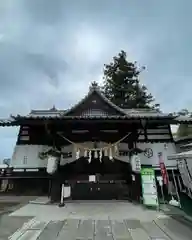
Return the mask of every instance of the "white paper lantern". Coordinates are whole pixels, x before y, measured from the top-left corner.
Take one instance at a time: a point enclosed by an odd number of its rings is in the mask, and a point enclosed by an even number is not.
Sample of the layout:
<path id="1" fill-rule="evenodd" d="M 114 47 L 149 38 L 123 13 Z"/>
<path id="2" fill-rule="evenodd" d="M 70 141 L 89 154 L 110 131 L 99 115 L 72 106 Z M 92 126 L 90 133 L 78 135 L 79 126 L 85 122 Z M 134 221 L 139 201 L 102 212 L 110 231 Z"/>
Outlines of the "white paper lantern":
<path id="1" fill-rule="evenodd" d="M 102 162 L 102 153 L 103 155 L 102 150 L 101 148 L 99 156 L 100 162 Z"/>
<path id="2" fill-rule="evenodd" d="M 88 154 L 88 151 L 86 150 L 84 150 L 84 157 L 86 158 Z"/>
<path id="3" fill-rule="evenodd" d="M 47 173 L 52 174 L 56 172 L 58 164 L 58 158 L 53 156 L 48 156 L 47 163 Z"/>

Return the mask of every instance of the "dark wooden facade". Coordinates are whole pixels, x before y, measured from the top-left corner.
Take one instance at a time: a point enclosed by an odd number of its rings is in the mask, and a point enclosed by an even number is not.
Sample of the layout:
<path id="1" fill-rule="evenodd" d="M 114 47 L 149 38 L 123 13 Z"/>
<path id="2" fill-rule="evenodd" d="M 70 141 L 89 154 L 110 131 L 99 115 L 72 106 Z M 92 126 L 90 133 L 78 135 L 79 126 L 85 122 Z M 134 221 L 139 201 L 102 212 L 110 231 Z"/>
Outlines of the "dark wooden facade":
<path id="1" fill-rule="evenodd" d="M 76 105 L 70 109 L 65 111 L 56 109 L 44 110 L 33 110 L 28 116 L 13 116 L 8 120 L 0 121 L 0 126 L 20 126 L 17 145 L 44 145 L 60 149 L 65 146 L 69 145 L 69 142 L 60 137 L 58 133 L 62 133 L 67 138 L 76 143 L 87 142 L 99 142 L 114 143 L 129 133 L 131 134 L 122 141 L 127 145 L 128 156 L 134 153 L 129 150 L 136 149 L 136 142 L 173 142 L 173 140 L 170 128 L 170 124 L 176 122 L 175 117 L 171 115 L 167 115 L 159 112 L 141 109 L 122 109 L 110 102 L 99 90 L 97 85 L 93 84 L 87 96 Z M 77 160 L 63 166 L 59 166 L 55 174 L 51 175 L 41 171 L 35 172 L 25 171 L 20 173 L 12 171 L 10 175 L 4 174 L 0 175 L 1 179 L 42 179 L 46 179 L 44 182 L 46 191 L 51 195 L 52 200 L 57 201 L 60 199 L 61 189 L 61 184 L 65 183 L 71 186 L 72 199 L 131 199 L 139 201 L 141 192 L 141 184 L 140 175 L 132 171 L 130 163 L 118 160 L 112 161 L 107 157 L 103 157 L 102 162 L 92 157 L 91 163 L 88 163 L 87 159 L 83 158 Z M 96 175 L 96 183 L 90 183 L 89 181 L 89 175 Z M 132 179 L 134 174 L 134 182 Z"/>

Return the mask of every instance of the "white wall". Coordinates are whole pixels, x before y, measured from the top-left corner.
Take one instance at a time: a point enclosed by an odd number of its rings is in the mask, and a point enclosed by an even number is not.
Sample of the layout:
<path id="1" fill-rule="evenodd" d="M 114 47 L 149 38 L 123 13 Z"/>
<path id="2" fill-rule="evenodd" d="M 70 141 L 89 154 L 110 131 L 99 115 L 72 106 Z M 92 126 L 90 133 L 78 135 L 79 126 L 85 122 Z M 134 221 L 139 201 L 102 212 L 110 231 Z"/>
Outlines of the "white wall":
<path id="1" fill-rule="evenodd" d="M 40 145 L 16 145 L 12 158 L 11 165 L 14 167 L 19 167 L 28 168 L 32 167 L 36 168 L 41 167 L 46 167 L 47 165 L 47 161 L 45 160 L 41 160 L 39 157 L 39 152 L 45 151 L 49 148 L 48 146 Z M 175 143 L 166 143 L 167 145 L 167 149 L 164 148 L 165 143 L 137 143 L 137 147 L 143 150 L 146 148 L 151 148 L 153 151 L 153 157 L 149 158 L 145 157 L 143 153 L 139 154 L 141 160 L 141 164 L 159 165 L 158 160 L 158 152 L 163 152 L 163 158 L 166 165 L 167 166 L 172 166 L 176 165 L 176 160 L 167 160 L 166 156 L 171 155 L 176 153 Z M 71 152 L 73 153 L 72 158 L 65 159 L 61 159 L 61 165 L 63 165 L 68 162 L 70 162 L 76 160 L 76 158 L 73 147 L 72 145 L 69 145 L 62 149 L 62 150 L 66 152 Z M 129 161 L 128 157 L 125 156 L 120 160 Z M 101 143 L 100 143 L 98 147 L 104 146 L 107 144 Z M 91 141 L 87 146 L 92 147 L 93 147 Z M 81 143 L 81 145 L 84 145 L 88 143 L 86 143 Z M 81 156 L 83 156 L 83 152 L 82 151 Z"/>
<path id="2" fill-rule="evenodd" d="M 163 126 L 160 126 L 160 128 L 156 127 L 158 128 L 152 129 L 148 129 L 146 130 L 147 136 L 148 139 L 151 140 L 162 140 L 167 141 L 165 140 L 170 140 L 172 136 L 169 131 L 169 129 L 167 125 Z M 141 128 L 140 132 L 141 131 L 139 135 L 139 140 L 143 140 L 145 139 L 145 135 L 143 130 Z"/>
<path id="3" fill-rule="evenodd" d="M 146 148 L 151 148 L 153 151 L 153 155 L 151 158 L 147 158 L 144 154 L 145 153 L 140 153 L 139 155 L 141 160 L 141 164 L 147 164 L 151 165 L 151 164 L 155 166 L 155 165 L 159 165 L 158 153 L 161 152 L 163 153 L 163 159 L 165 163 L 166 166 L 174 166 L 176 165 L 176 161 L 174 160 L 167 160 L 167 156 L 171 155 L 176 153 L 176 148 L 174 143 L 137 143 L 137 147 L 143 150 Z M 167 147 L 167 148 L 165 147 L 166 145 Z"/>
<path id="4" fill-rule="evenodd" d="M 14 151 L 12 158 L 11 165 L 14 167 L 30 168 L 32 167 L 36 168 L 41 167 L 46 167 L 47 165 L 47 161 L 45 160 L 41 160 L 39 157 L 39 152 L 46 151 L 44 150 L 48 149 L 48 146 L 38 145 L 16 145 Z"/>

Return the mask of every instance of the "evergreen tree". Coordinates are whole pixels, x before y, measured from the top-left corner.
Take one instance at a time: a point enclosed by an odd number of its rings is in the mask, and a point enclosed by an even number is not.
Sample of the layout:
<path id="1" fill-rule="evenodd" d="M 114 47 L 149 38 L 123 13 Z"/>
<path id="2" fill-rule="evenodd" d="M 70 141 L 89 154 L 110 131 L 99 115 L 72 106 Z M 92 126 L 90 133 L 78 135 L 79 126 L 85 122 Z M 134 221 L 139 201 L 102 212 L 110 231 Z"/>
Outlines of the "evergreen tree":
<path id="1" fill-rule="evenodd" d="M 128 62 L 126 52 L 121 51 L 118 55 L 114 57 L 112 63 L 104 65 L 104 79 L 103 92 L 106 96 L 109 99 L 118 106 L 122 108 L 143 108 L 158 109 L 160 104 L 151 104 L 155 101 L 152 95 L 147 93 L 147 88 L 139 83 L 139 75 L 141 71 L 137 69 L 136 63 Z"/>
<path id="2" fill-rule="evenodd" d="M 183 137 L 192 136 L 192 124 L 183 124 L 181 123 L 178 128 L 176 135 L 176 137 L 180 138 Z M 180 116 L 192 117 L 192 113 L 187 109 L 183 109 L 181 110 L 177 113 L 176 114 Z"/>

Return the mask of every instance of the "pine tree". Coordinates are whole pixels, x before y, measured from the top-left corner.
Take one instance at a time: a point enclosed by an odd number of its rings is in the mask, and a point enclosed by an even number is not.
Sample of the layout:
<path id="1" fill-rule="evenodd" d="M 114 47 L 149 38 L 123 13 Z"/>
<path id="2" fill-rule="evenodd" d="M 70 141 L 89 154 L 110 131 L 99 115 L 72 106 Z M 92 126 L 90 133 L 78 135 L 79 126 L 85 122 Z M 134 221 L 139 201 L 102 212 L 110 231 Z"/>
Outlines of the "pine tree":
<path id="1" fill-rule="evenodd" d="M 147 93 L 147 88 L 139 83 L 139 77 L 140 71 L 136 65 L 136 62 L 133 63 L 128 61 L 126 52 L 121 51 L 118 55 L 114 57 L 112 63 L 104 65 L 104 79 L 103 92 L 106 96 L 109 99 L 118 106 L 122 108 L 143 108 L 158 109 L 160 104 L 154 104 L 153 106 L 154 99 L 152 95 Z"/>
<path id="2" fill-rule="evenodd" d="M 181 123 L 178 128 L 176 135 L 178 138 L 192 136 L 192 124 L 183 124 Z M 192 117 L 192 113 L 187 109 L 183 109 L 176 113 L 179 117 L 180 116 Z"/>

